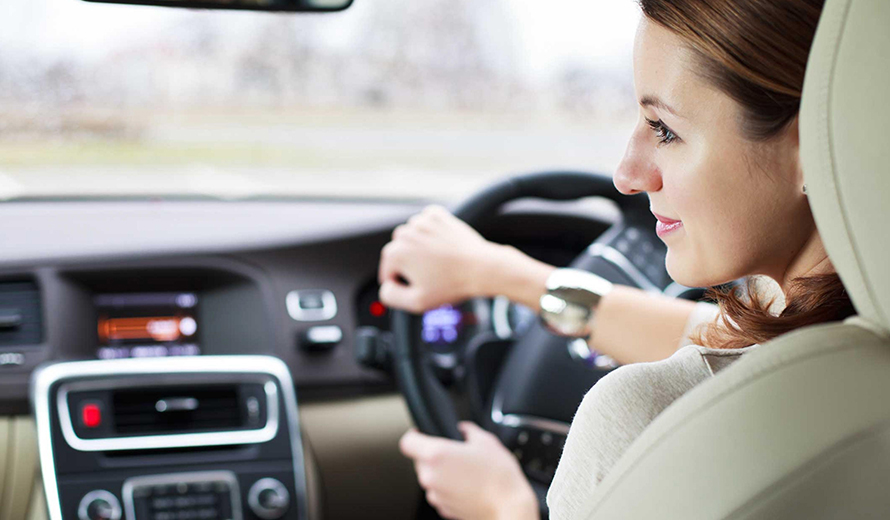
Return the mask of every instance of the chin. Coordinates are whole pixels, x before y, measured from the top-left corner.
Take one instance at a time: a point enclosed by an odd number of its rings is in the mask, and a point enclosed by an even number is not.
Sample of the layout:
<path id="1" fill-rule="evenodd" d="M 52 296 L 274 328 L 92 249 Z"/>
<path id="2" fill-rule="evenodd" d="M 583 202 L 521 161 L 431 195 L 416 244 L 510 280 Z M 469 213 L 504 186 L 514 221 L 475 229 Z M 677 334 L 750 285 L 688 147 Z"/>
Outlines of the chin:
<path id="1" fill-rule="evenodd" d="M 701 267 L 701 262 L 697 262 L 694 258 L 688 258 L 676 252 L 669 247 L 666 257 L 666 269 L 671 279 L 680 284 L 689 287 L 710 287 L 722 284 L 733 278 L 723 279 L 726 277 L 716 276 Z"/>
<path id="2" fill-rule="evenodd" d="M 671 279 L 680 284 L 689 287 L 703 287 L 698 282 L 698 277 L 692 274 L 696 271 L 693 269 L 688 269 L 689 266 L 677 261 L 669 248 L 666 259 L 666 269 Z"/>

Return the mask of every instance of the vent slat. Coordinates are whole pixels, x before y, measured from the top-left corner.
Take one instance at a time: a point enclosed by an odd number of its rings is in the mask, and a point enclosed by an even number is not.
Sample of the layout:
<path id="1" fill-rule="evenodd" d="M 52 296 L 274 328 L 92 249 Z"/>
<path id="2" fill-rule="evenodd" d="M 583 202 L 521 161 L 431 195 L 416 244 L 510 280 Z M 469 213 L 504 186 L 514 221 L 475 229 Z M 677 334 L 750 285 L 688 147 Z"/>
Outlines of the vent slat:
<path id="1" fill-rule="evenodd" d="M 230 430 L 244 426 L 238 391 L 236 385 L 209 385 L 196 388 L 190 387 L 169 387 L 161 389 L 119 390 L 113 393 L 114 423 L 116 432 L 120 434 L 168 434 L 196 431 Z M 198 406 L 192 410 L 186 410 L 158 412 L 155 407 L 160 399 L 190 398 L 197 400 Z"/>
<path id="2" fill-rule="evenodd" d="M 22 323 L 14 328 L 0 329 L 0 347 L 38 345 L 42 340 L 42 313 L 39 290 L 35 282 L 28 281 L 16 281 L 12 282 L 0 282 L 0 313 L 18 315 Z"/>

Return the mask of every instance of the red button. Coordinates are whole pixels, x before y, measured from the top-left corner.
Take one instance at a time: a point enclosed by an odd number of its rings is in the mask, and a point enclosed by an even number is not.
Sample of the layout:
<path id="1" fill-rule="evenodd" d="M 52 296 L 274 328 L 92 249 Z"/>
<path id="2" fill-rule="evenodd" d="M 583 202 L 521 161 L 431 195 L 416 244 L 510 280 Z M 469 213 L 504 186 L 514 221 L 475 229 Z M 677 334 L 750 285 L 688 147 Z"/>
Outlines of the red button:
<path id="1" fill-rule="evenodd" d="M 98 427 L 101 423 L 101 410 L 99 406 L 95 404 L 85 404 L 82 408 L 82 421 L 85 427 L 92 428 Z"/>
<path id="2" fill-rule="evenodd" d="M 370 312 L 372 316 L 377 317 L 382 317 L 386 312 L 386 307 L 382 303 L 378 301 L 373 301 L 370 306 Z"/>

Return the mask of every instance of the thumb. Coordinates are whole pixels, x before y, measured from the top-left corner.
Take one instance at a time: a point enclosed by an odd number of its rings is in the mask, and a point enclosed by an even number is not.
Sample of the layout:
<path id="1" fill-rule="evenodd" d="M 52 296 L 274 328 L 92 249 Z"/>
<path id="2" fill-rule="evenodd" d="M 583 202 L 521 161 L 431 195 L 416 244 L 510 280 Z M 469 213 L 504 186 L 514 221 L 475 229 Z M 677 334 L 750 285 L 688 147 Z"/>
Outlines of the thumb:
<path id="1" fill-rule="evenodd" d="M 491 434 L 476 424 L 470 421 L 463 421 L 458 424 L 458 429 L 463 435 L 466 441 L 471 442 L 477 439 L 487 438 Z"/>

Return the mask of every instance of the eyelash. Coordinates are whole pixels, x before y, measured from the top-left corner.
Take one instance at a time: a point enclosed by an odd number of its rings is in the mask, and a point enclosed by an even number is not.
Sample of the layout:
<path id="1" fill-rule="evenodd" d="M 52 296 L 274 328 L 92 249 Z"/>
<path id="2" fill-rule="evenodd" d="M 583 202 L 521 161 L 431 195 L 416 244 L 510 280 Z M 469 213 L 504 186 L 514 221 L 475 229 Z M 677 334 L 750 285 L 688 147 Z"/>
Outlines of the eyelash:
<path id="1" fill-rule="evenodd" d="M 669 144 L 676 140 L 680 139 L 670 128 L 665 125 L 661 119 L 653 120 L 646 118 L 646 120 L 649 126 L 655 133 L 660 145 L 664 145 Z"/>

